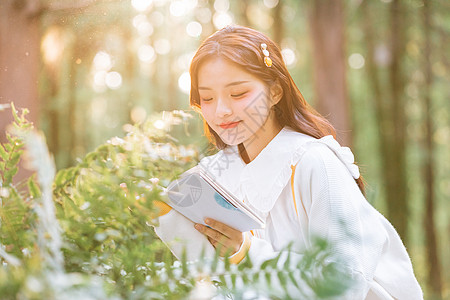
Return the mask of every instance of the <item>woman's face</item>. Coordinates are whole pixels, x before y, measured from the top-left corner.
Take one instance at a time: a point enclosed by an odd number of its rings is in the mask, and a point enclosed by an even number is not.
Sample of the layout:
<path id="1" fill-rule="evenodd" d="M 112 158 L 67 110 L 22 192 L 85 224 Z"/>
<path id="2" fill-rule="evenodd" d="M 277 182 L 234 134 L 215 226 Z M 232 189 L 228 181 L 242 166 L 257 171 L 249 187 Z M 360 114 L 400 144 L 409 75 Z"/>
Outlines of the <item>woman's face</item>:
<path id="1" fill-rule="evenodd" d="M 274 118 L 268 118 L 270 110 L 275 103 L 271 103 L 271 98 L 269 94 L 269 89 L 263 81 L 242 69 L 237 65 L 221 58 L 215 58 L 205 61 L 200 67 L 198 73 L 198 88 L 200 99 L 201 112 L 208 125 L 218 134 L 222 141 L 229 145 L 235 145 L 244 142 L 244 145 L 266 133 L 271 132 L 270 126 L 275 126 L 275 122 Z"/>

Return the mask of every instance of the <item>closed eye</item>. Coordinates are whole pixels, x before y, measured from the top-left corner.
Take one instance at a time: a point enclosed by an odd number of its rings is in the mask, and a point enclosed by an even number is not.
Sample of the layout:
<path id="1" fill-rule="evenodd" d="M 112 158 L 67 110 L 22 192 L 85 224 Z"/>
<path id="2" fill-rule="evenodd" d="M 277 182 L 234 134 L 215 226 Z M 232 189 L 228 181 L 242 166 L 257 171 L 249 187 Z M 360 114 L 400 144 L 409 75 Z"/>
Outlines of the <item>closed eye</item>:
<path id="1" fill-rule="evenodd" d="M 201 101 L 207 102 L 212 100 L 214 98 L 202 98 Z"/>
<path id="2" fill-rule="evenodd" d="M 244 96 L 247 92 L 247 91 L 244 92 L 236 94 L 231 94 L 231 96 L 236 98 Z"/>

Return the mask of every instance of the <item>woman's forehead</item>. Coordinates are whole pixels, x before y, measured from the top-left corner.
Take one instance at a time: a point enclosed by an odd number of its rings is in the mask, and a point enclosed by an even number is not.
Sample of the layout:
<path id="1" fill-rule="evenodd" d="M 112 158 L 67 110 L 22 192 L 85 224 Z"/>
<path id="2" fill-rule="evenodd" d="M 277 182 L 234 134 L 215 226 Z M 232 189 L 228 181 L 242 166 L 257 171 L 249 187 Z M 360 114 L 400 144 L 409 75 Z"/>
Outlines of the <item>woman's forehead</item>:
<path id="1" fill-rule="evenodd" d="M 206 88 L 211 88 L 217 86 L 225 86 L 229 85 L 234 82 L 249 82 L 254 81 L 259 79 L 257 78 L 240 66 L 226 59 L 219 57 L 215 58 L 211 58 L 202 63 L 199 68 L 198 75 L 198 83 L 199 89 Z"/>

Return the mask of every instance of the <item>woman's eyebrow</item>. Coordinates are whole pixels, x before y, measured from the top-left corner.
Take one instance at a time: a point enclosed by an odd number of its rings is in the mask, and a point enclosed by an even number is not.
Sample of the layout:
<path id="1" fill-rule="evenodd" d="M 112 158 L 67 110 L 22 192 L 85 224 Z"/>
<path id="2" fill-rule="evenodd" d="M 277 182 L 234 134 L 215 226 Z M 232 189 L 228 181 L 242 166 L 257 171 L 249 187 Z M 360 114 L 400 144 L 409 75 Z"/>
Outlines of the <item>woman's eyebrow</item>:
<path id="1" fill-rule="evenodd" d="M 237 81 L 229 83 L 224 87 L 228 87 L 237 85 L 245 83 L 247 83 L 250 81 Z M 211 88 L 207 87 L 201 87 L 201 86 L 197 88 L 200 90 L 211 90 Z"/>

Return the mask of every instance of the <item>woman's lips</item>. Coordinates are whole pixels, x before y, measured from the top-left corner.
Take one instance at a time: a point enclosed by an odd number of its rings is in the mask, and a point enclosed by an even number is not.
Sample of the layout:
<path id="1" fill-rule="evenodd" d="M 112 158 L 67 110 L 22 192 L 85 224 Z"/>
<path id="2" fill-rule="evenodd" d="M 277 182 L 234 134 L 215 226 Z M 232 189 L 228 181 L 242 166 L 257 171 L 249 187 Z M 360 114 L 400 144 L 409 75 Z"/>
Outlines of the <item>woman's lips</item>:
<path id="1" fill-rule="evenodd" d="M 224 129 L 234 128 L 235 127 L 241 122 L 239 121 L 235 122 L 223 124 L 220 124 L 219 126 Z"/>

